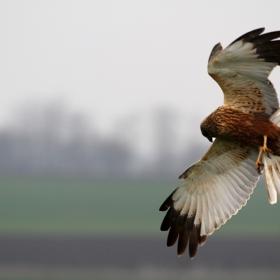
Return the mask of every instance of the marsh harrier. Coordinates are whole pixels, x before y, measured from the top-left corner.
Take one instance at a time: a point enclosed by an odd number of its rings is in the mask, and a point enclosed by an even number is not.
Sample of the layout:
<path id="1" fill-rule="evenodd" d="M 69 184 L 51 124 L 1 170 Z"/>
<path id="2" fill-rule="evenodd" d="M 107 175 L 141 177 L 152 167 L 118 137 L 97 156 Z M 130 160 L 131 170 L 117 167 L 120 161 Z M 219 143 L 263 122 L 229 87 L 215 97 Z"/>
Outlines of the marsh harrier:
<path id="1" fill-rule="evenodd" d="M 277 202 L 277 193 L 280 197 L 280 127 L 280 112 L 277 94 L 272 83 L 267 79 L 274 66 L 280 65 L 280 40 L 273 40 L 280 37 L 280 31 L 262 34 L 265 28 L 260 28 L 245 34 L 234 41 L 224 50 L 220 43 L 214 46 L 208 61 L 208 73 L 220 86 L 224 95 L 224 104 L 207 117 L 201 124 L 201 133 L 211 141 L 215 138 L 214 143 L 203 157 L 187 169 L 179 178 L 185 181 L 166 199 L 160 208 L 160 211 L 168 211 L 161 225 L 161 231 L 169 231 L 167 242 L 168 247 L 174 245 L 178 238 L 178 255 L 182 255 L 188 244 L 190 259 L 195 256 L 198 246 L 205 243 L 207 236 L 211 234 L 235 214 L 248 200 L 263 170 L 269 201 L 272 204 Z"/>

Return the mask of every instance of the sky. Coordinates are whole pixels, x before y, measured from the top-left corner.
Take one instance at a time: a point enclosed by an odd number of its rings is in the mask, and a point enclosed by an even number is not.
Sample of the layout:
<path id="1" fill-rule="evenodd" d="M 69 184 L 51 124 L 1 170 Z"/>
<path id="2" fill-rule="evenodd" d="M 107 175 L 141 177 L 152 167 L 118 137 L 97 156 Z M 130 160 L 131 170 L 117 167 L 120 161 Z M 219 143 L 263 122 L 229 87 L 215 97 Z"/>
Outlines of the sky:
<path id="1" fill-rule="evenodd" d="M 279 12 L 280 0 L 256 1 L 185 1 L 144 0 L 112 1 L 58 1 L 1 1 L 0 7 L 0 126 L 6 126 L 15 118 L 20 107 L 27 104 L 32 107 L 37 105 L 46 106 L 52 103 L 59 103 L 73 113 L 83 113 L 104 134 L 108 133 L 133 120 L 141 126 L 149 125 L 149 118 L 158 110 L 167 110 L 180 116 L 180 121 L 176 122 L 177 128 L 187 132 L 188 127 L 196 128 L 187 134 L 202 138 L 199 129 L 200 122 L 223 102 L 223 95 L 218 86 L 207 73 L 207 62 L 212 47 L 219 42 L 225 47 L 239 36 L 253 29 L 266 26 L 266 31 L 280 30 Z M 280 93 L 280 72 L 278 68 L 270 77 L 276 88 Z"/>

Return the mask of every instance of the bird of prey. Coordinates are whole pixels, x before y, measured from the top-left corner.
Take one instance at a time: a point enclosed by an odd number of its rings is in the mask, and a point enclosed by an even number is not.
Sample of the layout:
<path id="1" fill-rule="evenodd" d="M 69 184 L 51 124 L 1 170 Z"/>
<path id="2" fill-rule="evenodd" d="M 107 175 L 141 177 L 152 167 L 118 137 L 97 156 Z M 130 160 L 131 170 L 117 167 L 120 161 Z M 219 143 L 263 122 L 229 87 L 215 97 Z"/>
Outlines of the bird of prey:
<path id="1" fill-rule="evenodd" d="M 277 94 L 268 77 L 273 68 L 280 64 L 280 40 L 274 40 L 280 37 L 280 31 L 262 34 L 265 28 L 259 28 L 243 35 L 231 43 L 227 48 L 223 49 L 220 43 L 214 46 L 208 61 L 208 73 L 220 86 L 224 95 L 224 104 L 207 117 L 201 124 L 201 132 L 210 141 L 215 140 L 205 155 L 179 176 L 183 181 L 160 207 L 160 211 L 168 211 L 161 225 L 161 231 L 168 231 L 167 246 L 173 246 L 178 239 L 177 255 L 182 255 L 189 245 L 189 255 L 192 259 L 196 254 L 198 246 L 205 243 L 207 236 L 211 234 L 235 214 L 248 200 L 263 170 L 269 201 L 272 204 L 277 202 L 277 194 L 280 195 L 280 112 Z"/>

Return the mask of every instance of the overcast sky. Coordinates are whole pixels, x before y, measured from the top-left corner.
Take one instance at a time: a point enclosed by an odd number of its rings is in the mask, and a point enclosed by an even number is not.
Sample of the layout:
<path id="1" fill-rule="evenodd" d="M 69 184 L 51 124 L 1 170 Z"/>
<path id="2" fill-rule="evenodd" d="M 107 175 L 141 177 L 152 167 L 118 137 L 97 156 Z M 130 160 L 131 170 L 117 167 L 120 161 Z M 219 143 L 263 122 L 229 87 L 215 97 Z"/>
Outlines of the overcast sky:
<path id="1" fill-rule="evenodd" d="M 53 101 L 60 102 L 72 111 L 86 113 L 99 129 L 108 132 L 120 121 L 137 116 L 148 116 L 158 108 L 166 108 L 183 116 L 181 125 L 193 124 L 198 135 L 200 121 L 223 103 L 222 92 L 216 84 L 207 74 L 207 60 L 214 44 L 221 42 L 224 47 L 245 32 L 261 27 L 266 27 L 266 31 L 280 30 L 280 21 L 279 17 L 280 1 L 244 1 L 175 1 L 142 1 L 131 0 L 127 1 L 58 1 L 2 1 L 0 7 L 0 123 L 5 124 L 16 115 L 17 109 L 23 104 L 48 104 Z M 280 71 L 275 71 L 271 78 L 276 88 L 280 93 Z"/>

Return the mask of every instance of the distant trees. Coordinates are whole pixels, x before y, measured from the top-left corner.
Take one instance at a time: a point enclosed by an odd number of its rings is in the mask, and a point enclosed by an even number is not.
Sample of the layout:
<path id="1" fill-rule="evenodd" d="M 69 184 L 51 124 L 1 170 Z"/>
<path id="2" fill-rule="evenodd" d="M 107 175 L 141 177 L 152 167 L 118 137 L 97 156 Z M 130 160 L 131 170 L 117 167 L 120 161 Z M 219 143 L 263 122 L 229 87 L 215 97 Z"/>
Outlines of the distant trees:
<path id="1" fill-rule="evenodd" d="M 197 160 L 196 150 L 201 150 L 201 145 L 197 144 L 192 149 L 188 140 L 188 148 L 180 149 L 177 120 L 178 116 L 169 110 L 159 110 L 149 118 L 150 130 L 143 133 L 146 128 L 142 123 L 142 131 L 140 127 L 141 116 L 136 118 L 131 122 L 124 122 L 127 124 L 118 125 L 116 130 L 109 136 L 102 136 L 95 128 L 90 128 L 87 118 L 82 115 L 69 114 L 61 105 L 56 103 L 45 106 L 30 106 L 22 108 L 14 124 L 0 131 L 0 172 L 5 174 L 50 175 L 64 175 L 109 177 L 146 176 L 178 176 L 193 159 Z M 143 137 L 150 137 L 146 142 L 146 152 L 141 151 Z M 192 151 L 187 153 L 181 150 Z"/>

